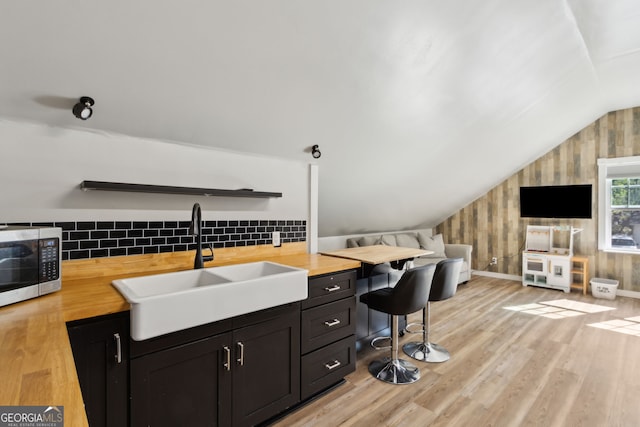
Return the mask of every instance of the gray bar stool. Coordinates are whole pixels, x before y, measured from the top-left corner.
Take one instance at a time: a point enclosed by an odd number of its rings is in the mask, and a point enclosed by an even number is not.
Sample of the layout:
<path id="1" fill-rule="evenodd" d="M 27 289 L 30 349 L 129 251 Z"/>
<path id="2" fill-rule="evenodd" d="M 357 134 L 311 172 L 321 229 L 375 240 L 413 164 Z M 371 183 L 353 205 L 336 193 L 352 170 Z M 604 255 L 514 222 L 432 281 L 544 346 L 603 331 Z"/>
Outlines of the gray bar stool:
<path id="1" fill-rule="evenodd" d="M 437 263 L 427 303 L 423 309 L 423 318 L 422 329 L 418 331 L 410 331 L 409 328 L 415 324 L 406 325 L 406 331 L 412 333 L 423 333 L 423 340 L 420 342 L 411 342 L 404 345 L 403 350 L 406 354 L 414 359 L 427 362 L 443 362 L 450 359 L 450 353 L 443 347 L 429 341 L 430 318 L 430 302 L 444 300 L 453 297 L 457 289 L 459 276 L 463 261 L 462 258 L 444 259 Z"/>
<path id="2" fill-rule="evenodd" d="M 436 268 L 432 264 L 405 271 L 395 287 L 375 290 L 360 296 L 360 301 L 372 309 L 391 315 L 391 357 L 373 361 L 369 366 L 369 372 L 379 380 L 394 384 L 406 384 L 416 382 L 420 377 L 420 370 L 410 362 L 398 358 L 398 316 L 410 314 L 424 308 L 427 303 L 432 279 Z"/>

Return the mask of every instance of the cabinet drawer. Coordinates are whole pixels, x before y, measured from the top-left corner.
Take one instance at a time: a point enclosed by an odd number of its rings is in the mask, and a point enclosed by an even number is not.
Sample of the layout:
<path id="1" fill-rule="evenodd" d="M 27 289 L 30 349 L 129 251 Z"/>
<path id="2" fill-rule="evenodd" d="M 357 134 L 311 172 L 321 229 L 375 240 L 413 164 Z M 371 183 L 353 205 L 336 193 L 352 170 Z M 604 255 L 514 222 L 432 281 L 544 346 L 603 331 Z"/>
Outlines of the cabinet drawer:
<path id="1" fill-rule="evenodd" d="M 353 270 L 345 272 L 313 277 L 309 279 L 309 283 L 308 298 L 302 302 L 302 309 L 308 308 L 338 300 L 355 294 L 356 271 Z"/>
<path id="2" fill-rule="evenodd" d="M 348 374 L 355 371 L 356 361 L 355 336 L 353 335 L 306 355 L 301 358 L 301 396 L 302 400 L 306 399 L 319 392 L 335 384 Z"/>
<path id="3" fill-rule="evenodd" d="M 302 311 L 301 322 L 302 339 L 301 348 L 302 355 L 306 353 L 355 333 L 356 319 L 356 306 L 355 297 L 351 297 L 341 300 Z"/>

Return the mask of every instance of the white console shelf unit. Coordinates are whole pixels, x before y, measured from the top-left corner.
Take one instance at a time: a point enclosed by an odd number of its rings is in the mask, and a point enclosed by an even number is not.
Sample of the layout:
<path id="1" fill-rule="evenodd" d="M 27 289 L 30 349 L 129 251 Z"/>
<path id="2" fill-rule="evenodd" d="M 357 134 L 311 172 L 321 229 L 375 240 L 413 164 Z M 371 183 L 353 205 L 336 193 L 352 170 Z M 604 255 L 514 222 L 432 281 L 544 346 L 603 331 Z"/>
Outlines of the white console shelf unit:
<path id="1" fill-rule="evenodd" d="M 523 255 L 522 278 L 523 286 L 535 286 L 561 290 L 566 293 L 570 292 L 572 277 L 573 236 L 583 230 L 565 226 L 527 226 L 527 232 L 525 248 Z M 559 246 L 553 232 L 568 232 L 568 243 L 565 238 L 564 246 Z"/>

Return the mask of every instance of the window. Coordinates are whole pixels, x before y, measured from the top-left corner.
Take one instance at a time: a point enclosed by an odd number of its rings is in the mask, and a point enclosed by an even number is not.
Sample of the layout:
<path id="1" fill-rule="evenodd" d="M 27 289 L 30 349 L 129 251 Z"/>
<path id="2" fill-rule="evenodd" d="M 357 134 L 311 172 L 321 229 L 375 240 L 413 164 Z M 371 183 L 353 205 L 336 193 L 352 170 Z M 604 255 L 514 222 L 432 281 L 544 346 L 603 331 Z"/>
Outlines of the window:
<path id="1" fill-rule="evenodd" d="M 600 250 L 613 252 L 640 253 L 640 156 L 622 158 L 598 159 L 599 179 L 599 225 L 598 246 Z"/>

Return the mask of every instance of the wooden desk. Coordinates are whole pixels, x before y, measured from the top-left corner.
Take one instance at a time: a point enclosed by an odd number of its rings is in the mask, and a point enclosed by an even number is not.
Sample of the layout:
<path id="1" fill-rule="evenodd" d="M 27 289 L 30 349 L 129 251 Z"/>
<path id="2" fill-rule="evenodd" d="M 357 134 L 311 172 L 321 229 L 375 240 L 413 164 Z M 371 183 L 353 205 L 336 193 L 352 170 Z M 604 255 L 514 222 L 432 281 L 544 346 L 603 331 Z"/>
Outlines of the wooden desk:
<path id="1" fill-rule="evenodd" d="M 367 264 L 374 265 L 395 261 L 408 260 L 420 256 L 433 254 L 435 252 L 429 250 L 401 247 L 381 245 L 374 245 L 372 246 L 364 246 L 325 252 L 321 252 L 321 254 L 331 256 L 357 260 Z"/>

